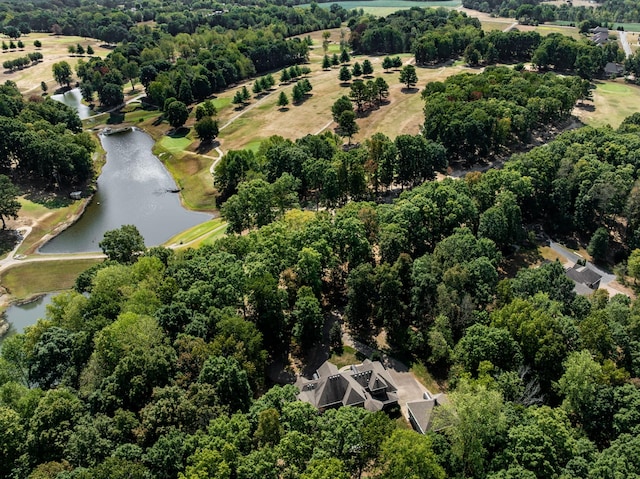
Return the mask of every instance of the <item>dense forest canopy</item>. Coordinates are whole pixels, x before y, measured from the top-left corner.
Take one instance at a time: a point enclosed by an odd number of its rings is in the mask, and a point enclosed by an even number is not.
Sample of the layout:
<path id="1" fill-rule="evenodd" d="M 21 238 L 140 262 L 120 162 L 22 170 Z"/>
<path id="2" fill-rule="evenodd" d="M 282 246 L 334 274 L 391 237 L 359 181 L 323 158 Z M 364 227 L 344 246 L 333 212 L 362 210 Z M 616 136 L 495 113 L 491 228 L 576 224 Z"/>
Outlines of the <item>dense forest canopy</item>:
<path id="1" fill-rule="evenodd" d="M 49 98 L 33 97 L 25 101 L 13 82 L 8 81 L 0 87 L 0 123 L 2 127 L 2 134 L 0 140 L 0 173 L 15 177 L 21 181 L 32 181 L 45 187 L 57 186 L 65 188 L 70 186 L 82 184 L 93 177 L 93 170 L 91 154 L 95 149 L 95 142 L 89 133 L 82 132 L 82 125 L 76 112 L 70 108 Z"/>
<path id="2" fill-rule="evenodd" d="M 391 204 L 351 202 L 331 213 L 289 210 L 245 235 L 231 235 L 210 246 L 178 254 L 159 247 L 98 265 L 79 277 L 75 291 L 56 297 L 45 318 L 24 333 L 5 340 L 0 355 L 0 419 L 4 474 L 19 477 L 185 477 L 254 477 L 257 470 L 264 477 L 359 477 L 364 471 L 385 479 L 400 467 L 424 468 L 426 477 L 599 477 L 611 468 L 623 475 L 640 472 L 632 461 L 639 431 L 635 414 L 640 392 L 631 379 L 639 376 L 638 302 L 597 292 L 590 299 L 577 295 L 559 262 L 522 270 L 513 278 L 504 278 L 501 267 L 513 244 L 527 245 L 526 224 L 537 222 L 588 231 L 602 225 L 619 232 L 607 239 L 625 255 L 619 234 L 635 235 L 636 154 L 640 131 L 633 117 L 618 130 L 586 128 L 566 133 L 548 145 L 514 157 L 502 169 L 424 184 L 402 194 Z M 401 430 L 384 414 L 348 407 L 319 415 L 311 405 L 297 401 L 292 386 L 272 386 L 264 366 L 292 354 L 303 357 L 307 349 L 325 340 L 322 326 L 338 305 L 345 304 L 343 321 L 363 341 L 384 329 L 393 351 L 427 363 L 435 374 L 450 378 L 450 404 L 436 411 L 435 424 L 448 424 L 444 431 L 423 436 Z M 300 149 L 317 160 L 332 155 L 331 136 L 288 142 L 272 138 L 270 149 Z"/>
<path id="3" fill-rule="evenodd" d="M 0 22 L 13 36 L 35 30 L 95 36 L 116 45 L 108 58 L 81 60 L 76 68 L 84 97 L 108 106 L 121 104 L 123 83 L 140 79 L 152 104 L 186 107 L 239 80 L 306 61 L 309 41 L 288 37 L 349 22 L 352 47 L 358 52 L 412 52 L 421 66 L 463 56 L 469 64 L 532 61 L 541 73 L 489 66 L 478 75 L 459 75 L 427 85 L 423 93 L 425 120 L 421 134 L 390 138 L 379 132 L 353 148 L 343 149 L 341 138 L 331 132 L 290 140 L 275 136 L 263 141 L 258 151 L 228 151 L 214 171 L 229 234 L 214 244 L 177 253 L 161 247 L 147 249 L 133 224 L 108 233 L 100 244 L 109 259 L 81 274 L 73 291 L 55 297 L 44 318 L 24 332 L 5 339 L 0 352 L 0 476 L 23 479 L 147 478 L 293 479 L 404 478 L 408 469 L 421 478 L 599 478 L 640 476 L 640 388 L 640 301 L 596 291 L 591 297 L 579 296 L 558 260 L 507 274 L 514 251 L 535 247 L 534 227 L 601 245 L 599 259 L 620 263 L 618 273 L 640 279 L 640 113 L 627 118 L 618 129 L 587 127 L 564 133 L 548 144 L 508 158 L 503 168 L 433 181 L 453 161 L 477 162 L 505 151 L 567 117 L 577 100 L 589 97 L 588 81 L 620 53 L 556 35 L 513 32 L 483 34 L 478 21 L 456 11 L 412 9 L 381 19 L 337 8 L 304 10 L 261 2 L 224 5 L 206 1 L 180 2 L 75 2 L 0 2 Z M 347 407 L 322 413 L 296 399 L 297 389 L 273 380 L 295 360 L 305 362 L 308 352 L 326 343 L 340 353 L 343 328 L 366 344 L 383 331 L 393 355 L 422 364 L 449 387 L 448 403 L 434 411 L 433 431 L 424 436 L 405 429 L 386 414 Z M 0 173 L 50 186 L 73 186 L 91 177 L 92 141 L 71 109 L 47 99 L 23 99 L 13 83 L 0 86 Z M 391 187 L 403 190 L 392 202 L 378 201 Z M 558 76 L 552 70 L 577 73 L 580 77 Z"/>

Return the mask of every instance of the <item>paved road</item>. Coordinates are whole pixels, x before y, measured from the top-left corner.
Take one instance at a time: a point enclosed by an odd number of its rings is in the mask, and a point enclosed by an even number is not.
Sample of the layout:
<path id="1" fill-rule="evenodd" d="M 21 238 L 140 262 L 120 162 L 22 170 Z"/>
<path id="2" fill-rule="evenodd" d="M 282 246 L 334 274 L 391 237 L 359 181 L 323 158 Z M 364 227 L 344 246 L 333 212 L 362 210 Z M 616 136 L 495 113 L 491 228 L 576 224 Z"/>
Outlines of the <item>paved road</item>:
<path id="1" fill-rule="evenodd" d="M 627 32 L 625 31 L 620 31 L 619 33 L 619 37 L 623 48 L 627 57 L 630 57 L 633 53 L 627 37 Z"/>

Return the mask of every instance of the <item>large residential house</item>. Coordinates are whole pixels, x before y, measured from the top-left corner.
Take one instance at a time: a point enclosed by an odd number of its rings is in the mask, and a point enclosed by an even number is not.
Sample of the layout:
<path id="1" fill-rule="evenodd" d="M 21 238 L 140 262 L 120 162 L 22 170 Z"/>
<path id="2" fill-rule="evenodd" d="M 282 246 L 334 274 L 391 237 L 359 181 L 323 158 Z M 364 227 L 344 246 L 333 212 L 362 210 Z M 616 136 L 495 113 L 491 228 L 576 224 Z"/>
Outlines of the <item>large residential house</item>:
<path id="1" fill-rule="evenodd" d="M 339 371 L 335 365 L 327 361 L 318 368 L 312 379 L 298 378 L 296 385 L 300 391 L 298 398 L 313 405 L 321 411 L 344 406 L 359 406 L 371 411 L 383 410 L 398 404 L 397 388 L 385 367 L 378 361 L 371 361 L 367 359 L 362 364 L 349 366 L 346 370 Z"/>

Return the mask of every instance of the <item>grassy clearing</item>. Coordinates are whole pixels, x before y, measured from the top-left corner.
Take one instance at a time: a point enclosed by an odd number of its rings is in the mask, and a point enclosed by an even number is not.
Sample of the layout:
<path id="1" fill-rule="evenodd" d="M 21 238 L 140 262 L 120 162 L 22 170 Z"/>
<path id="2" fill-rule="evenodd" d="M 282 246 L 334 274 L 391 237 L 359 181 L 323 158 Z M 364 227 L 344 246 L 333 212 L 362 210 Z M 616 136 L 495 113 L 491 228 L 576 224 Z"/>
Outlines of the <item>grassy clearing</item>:
<path id="1" fill-rule="evenodd" d="M 215 209 L 215 191 L 213 187 L 213 181 L 210 172 L 210 167 L 213 161 L 209 158 L 189 152 L 184 152 L 179 155 L 174 155 L 163 149 L 163 147 L 157 144 L 153 152 L 158 156 L 177 182 L 178 186 L 182 189 L 181 196 L 183 202 L 185 206 L 193 210 L 202 211 L 211 211 Z"/>
<path id="2" fill-rule="evenodd" d="M 504 20 L 496 19 L 492 19 L 490 20 L 481 20 L 481 25 L 483 30 L 487 32 L 497 30 L 502 31 L 514 22 L 510 19 L 502 19 Z"/>
<path id="3" fill-rule="evenodd" d="M 25 45 L 25 49 L 5 52 L 1 54 L 2 61 L 9 60 L 25 56 L 29 53 L 37 51 L 43 54 L 43 61 L 33 66 L 12 73 L 1 71 L 0 76 L 0 81 L 13 80 L 23 94 L 37 94 L 41 93 L 40 85 L 41 81 L 45 81 L 51 93 L 60 86 L 53 81 L 52 66 L 55 62 L 67 61 L 74 71 L 78 60 L 83 59 L 87 61 L 89 57 L 71 56 L 68 52 L 68 47 L 80 44 L 84 47 L 91 45 L 94 50 L 94 56 L 105 57 L 111 50 L 102 47 L 100 40 L 86 38 L 75 36 L 55 36 L 44 33 L 31 33 L 20 38 Z M 36 39 L 42 43 L 41 49 L 36 49 L 33 44 Z"/>
<path id="4" fill-rule="evenodd" d="M 95 264 L 102 261 L 101 259 L 83 259 L 77 260 L 70 259 L 62 261 L 46 261 L 27 263 L 5 270 L 0 276 L 0 283 L 7 289 L 14 299 L 20 300 L 41 293 L 64 290 L 72 287 L 78 275 Z"/>
<path id="5" fill-rule="evenodd" d="M 584 38 L 584 36 L 579 33 L 579 29 L 576 27 L 558 25 L 548 24 L 544 24 L 536 26 L 522 25 L 518 25 L 517 29 L 521 31 L 537 31 L 541 35 L 545 36 L 554 33 L 559 33 L 563 35 L 575 38 L 577 40 Z"/>
<path id="6" fill-rule="evenodd" d="M 600 81 L 596 82 L 596 88 L 593 92 L 593 107 L 590 103 L 586 108 L 577 108 L 573 111 L 579 119 L 585 123 L 592 126 L 597 127 L 608 125 L 617 128 L 625 118 L 640 110 L 640 87 L 630 84 L 623 83 L 622 79 L 610 81 Z"/>
<path id="7" fill-rule="evenodd" d="M 333 2 L 346 9 L 361 8 L 368 14 L 377 9 L 387 9 L 392 12 L 403 9 L 409 9 L 413 7 L 429 8 L 430 7 L 449 7 L 454 8 L 461 5 L 461 1 L 457 0 L 416 1 L 404 0 L 351 0 L 347 1 L 343 1 Z M 318 5 L 324 8 L 330 8 L 330 3 Z M 309 4 L 304 4 L 299 7 L 309 7 Z"/>
<path id="8" fill-rule="evenodd" d="M 192 139 L 185 135 L 184 136 L 180 135 L 181 136 L 165 136 L 159 141 L 159 145 L 165 150 L 173 154 L 179 153 L 187 149 L 192 142 Z"/>
<path id="9" fill-rule="evenodd" d="M 412 364 L 410 370 L 423 385 L 432 393 L 436 394 L 440 392 L 443 392 L 441 387 L 438 383 L 429 372 L 426 367 L 423 363 L 418 361 Z"/>
<path id="10" fill-rule="evenodd" d="M 77 216 L 82 209 L 84 204 L 84 200 L 72 202 L 69 206 L 51 209 L 39 204 L 30 201 L 24 198 L 20 198 L 20 202 L 22 206 L 18 214 L 19 218 L 26 224 L 33 223 L 34 225 L 31 232 L 26 238 L 17 251 L 18 254 L 33 254 L 44 237 L 53 233 L 63 224 L 70 222 L 73 218 Z"/>
<path id="11" fill-rule="evenodd" d="M 612 29 L 616 30 L 620 27 L 622 27 L 625 31 L 630 32 L 640 32 L 640 23 L 614 23 Z"/>
<path id="12" fill-rule="evenodd" d="M 279 135 L 293 140 L 308 134 L 315 134 L 326 129 L 334 129 L 336 125 L 332 121 L 330 107 L 341 95 L 348 95 L 349 88 L 341 85 L 338 79 L 338 67 L 327 70 L 321 69 L 321 63 L 324 52 L 320 46 L 322 42 L 321 32 L 315 32 L 311 34 L 315 47 L 311 50 L 309 66 L 312 70 L 308 77 L 313 87 L 311 94 L 304 102 L 298 105 L 291 105 L 285 110 L 280 110 L 277 105 L 278 94 L 283 91 L 290 96 L 294 84 L 278 85 L 269 95 L 258 100 L 254 100 L 241 111 L 230 108 L 219 113 L 221 126 L 233 119 L 232 123 L 220 132 L 219 138 L 223 151 L 248 148 L 255 149 L 259 140 L 274 135 Z M 375 110 L 367 112 L 358 119 L 360 131 L 352 140 L 357 142 L 369 137 L 374 133 L 381 131 L 393 138 L 399 134 L 410 133 L 417 134 L 423 121 L 423 104 L 419 92 L 427 82 L 441 80 L 453 74 L 470 70 L 461 65 L 451 67 L 425 68 L 418 68 L 419 81 L 414 90 L 407 92 L 399 82 L 399 71 L 384 72 L 381 66 L 383 57 L 373 56 L 358 56 L 351 59 L 351 64 L 369 59 L 374 67 L 374 76 L 383 76 L 391 88 L 388 103 Z M 340 34 L 339 30 L 331 30 L 330 42 L 338 42 Z M 406 62 L 411 60 L 412 55 L 404 54 L 399 56 Z M 234 96 L 235 89 L 220 96 Z M 279 71 L 273 74 L 279 78 Z"/>
<path id="13" fill-rule="evenodd" d="M 345 366 L 362 363 L 364 357 L 353 348 L 347 345 L 343 346 L 342 354 L 336 354 L 336 352 L 333 352 L 329 360 L 332 363 L 339 369 Z"/>

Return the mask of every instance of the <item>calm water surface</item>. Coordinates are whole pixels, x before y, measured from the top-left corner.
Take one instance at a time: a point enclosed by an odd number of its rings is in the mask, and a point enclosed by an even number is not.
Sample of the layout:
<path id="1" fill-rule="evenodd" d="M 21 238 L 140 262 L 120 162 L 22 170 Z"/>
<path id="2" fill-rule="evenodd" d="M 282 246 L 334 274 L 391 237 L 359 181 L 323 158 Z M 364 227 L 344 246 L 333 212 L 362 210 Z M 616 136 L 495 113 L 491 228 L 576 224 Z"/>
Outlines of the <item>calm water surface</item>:
<path id="1" fill-rule="evenodd" d="M 179 195 L 170 191 L 176 188 L 175 182 L 159 160 L 152 153 L 153 139 L 141 130 L 134 130 L 133 132 L 100 137 L 103 147 L 107 153 L 107 161 L 98 180 L 98 189 L 92 201 L 79 221 L 39 249 L 43 253 L 67 253 L 100 251 L 99 244 L 106 231 L 118 228 L 125 224 L 134 224 L 143 236 L 148 247 L 161 244 L 176 234 L 211 218 L 210 214 L 189 211 L 180 204 Z"/>
<path id="2" fill-rule="evenodd" d="M 9 335 L 16 333 L 22 333 L 25 327 L 30 326 L 36 323 L 38 319 L 45 318 L 46 306 L 51 303 L 51 298 L 59 293 L 49 293 L 33 301 L 25 304 L 9 306 L 5 312 L 6 318 L 11 325 L 8 334 Z"/>
<path id="3" fill-rule="evenodd" d="M 82 96 L 80 90 L 77 88 L 70 90 L 63 94 L 55 94 L 50 97 L 55 100 L 65 104 L 70 107 L 76 110 L 80 119 L 83 120 L 91 116 L 92 112 L 88 106 L 82 103 Z"/>

